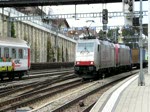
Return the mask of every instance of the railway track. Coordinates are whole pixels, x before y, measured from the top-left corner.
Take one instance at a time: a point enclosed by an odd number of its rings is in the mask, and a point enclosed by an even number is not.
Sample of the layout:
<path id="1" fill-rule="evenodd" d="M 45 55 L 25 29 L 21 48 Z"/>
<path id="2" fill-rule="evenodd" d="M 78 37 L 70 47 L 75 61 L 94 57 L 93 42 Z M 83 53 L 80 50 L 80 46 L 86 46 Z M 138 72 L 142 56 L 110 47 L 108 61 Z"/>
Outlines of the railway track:
<path id="1" fill-rule="evenodd" d="M 13 94 L 16 94 L 13 96 L 12 94 L 11 96 L 12 92 L 12 91 L 7 92 L 9 93 L 1 94 L 0 108 L 0 111 L 4 111 L 11 110 L 18 108 L 18 107 L 28 105 L 30 103 L 32 103 L 38 100 L 45 98 L 46 96 L 50 96 L 56 93 L 79 85 L 82 84 L 81 79 L 79 78 L 74 79 L 74 80 L 70 78 L 74 78 L 71 76 L 67 76 L 65 77 L 64 77 L 59 80 L 55 81 L 54 79 L 50 81 L 50 80 L 45 81 L 47 82 L 41 82 L 39 86 L 39 84 L 29 85 L 26 87 L 21 88 L 17 89 L 13 90 Z M 69 82 L 67 82 L 63 84 L 62 83 L 54 86 L 52 86 L 52 83 L 54 83 L 66 80 L 67 78 L 67 80 L 71 79 L 71 81 Z M 23 93 L 22 91 L 23 89 Z M 11 97 L 13 98 L 10 98 Z"/>
<path id="2" fill-rule="evenodd" d="M 42 105 L 42 106 L 35 109 L 31 110 L 31 112 L 43 112 L 41 111 L 50 112 L 48 111 L 55 112 L 70 112 L 75 111 L 73 112 L 79 111 L 79 110 L 75 110 L 75 107 L 72 111 L 70 110 L 65 108 L 71 107 L 70 106 L 75 104 L 83 100 L 84 102 L 86 98 L 91 95 L 97 92 L 98 91 L 100 91 L 99 95 L 100 94 L 101 94 L 107 90 L 112 87 L 112 84 L 116 84 L 114 82 L 118 81 L 137 73 L 139 71 L 132 71 L 134 72 L 130 72 L 124 73 L 111 77 L 108 78 L 103 80 L 95 81 L 86 86 L 85 85 L 82 89 L 81 87 L 80 89 L 73 92 L 71 92 L 66 95 L 65 95 L 62 97 L 48 103 L 49 104 Z M 81 111 L 80 112 L 84 111 L 82 112 L 86 112 L 93 106 L 96 101 L 95 99 L 94 102 L 92 102 L 89 106 L 89 108 L 87 105 L 87 109 L 85 108 L 80 110 Z M 78 106 L 80 105 L 78 104 L 77 104 Z"/>
<path id="3" fill-rule="evenodd" d="M 77 76 L 73 74 L 71 74 L 65 75 L 67 74 L 60 76 L 59 77 L 51 78 L 44 80 L 46 79 L 43 80 L 35 81 L 31 83 L 20 84 L 18 85 L 14 85 L 6 87 L 0 88 L 0 98 L 7 96 L 13 93 L 14 95 L 14 92 L 23 91 L 21 90 L 30 89 L 34 89 L 40 87 L 41 83 L 43 84 L 42 87 L 55 83 L 60 82 L 58 81 L 63 81 L 69 79 L 77 77 Z"/>
<path id="4" fill-rule="evenodd" d="M 33 110 L 30 111 L 34 112 L 38 111 L 39 112 L 45 111 L 49 112 L 50 111 L 55 112 L 62 111 L 66 112 L 70 111 L 71 108 L 67 108 L 70 107 L 74 107 L 74 105 L 78 105 L 75 108 L 79 107 L 79 106 L 78 102 L 83 101 L 86 103 L 89 100 L 85 100 L 89 97 L 93 95 L 91 94 L 98 94 L 98 95 L 102 94 L 108 89 L 112 87 L 112 84 L 116 84 L 113 82 L 115 82 L 138 72 L 136 71 L 138 70 L 126 73 L 123 73 L 103 80 L 93 81 L 94 82 L 83 83 L 80 78 L 73 79 L 71 78 L 72 76 L 70 74 L 70 79 L 67 75 L 61 79 L 61 77 L 56 81 L 55 82 L 53 78 L 50 82 L 50 80 L 47 80 L 44 82 L 41 81 L 33 84 L 35 86 L 27 85 L 30 86 L 29 88 L 25 86 L 23 90 L 23 88 L 14 89 L 13 91 L 9 91 L 3 94 L 0 91 L 0 99 L 1 97 L 0 106 L 0 111 L 6 111 L 11 110 L 11 111 L 21 107 L 32 107 Z M 93 106 L 96 101 L 95 99 L 91 104 L 81 107 L 83 108 L 80 107 L 80 112 L 88 112 L 89 109 Z M 71 80 L 70 82 L 66 82 L 62 83 L 61 82 L 67 80 Z M 14 95 L 10 94 L 12 93 L 16 94 Z M 77 76 L 73 76 L 74 78 Z"/>
<path id="5" fill-rule="evenodd" d="M 68 71 L 74 70 L 74 68 L 72 67 L 68 68 L 61 68 L 55 69 L 51 69 L 37 70 L 30 70 L 29 73 L 31 75 L 45 73 L 51 73 L 55 72 Z"/>
<path id="6" fill-rule="evenodd" d="M 39 78 L 44 80 L 44 78 L 47 79 L 56 77 L 60 77 L 60 76 L 65 74 L 69 74 L 73 73 L 73 71 L 70 67 L 70 69 L 62 69 L 58 71 L 59 70 L 50 70 L 42 71 L 44 70 L 40 71 L 41 70 L 37 71 L 32 71 L 29 76 L 22 77 L 24 78 L 21 80 L 17 80 L 11 81 L 7 80 L 3 81 L 0 81 L 0 91 L 1 93 L 1 89 L 5 88 L 5 90 L 3 91 L 13 88 L 17 88 L 15 87 L 21 86 L 19 87 L 35 82 L 39 82 Z M 27 81 L 24 80 L 29 80 Z"/>
<path id="7" fill-rule="evenodd" d="M 63 72 L 66 73 L 71 73 L 72 72 L 73 74 L 73 70 L 74 71 L 72 67 L 71 68 L 53 69 L 39 70 L 32 70 L 28 72 L 28 75 L 23 76 L 22 79 L 20 79 L 15 77 L 14 81 L 23 80 L 27 79 L 36 78 L 48 76 L 52 75 L 50 76 L 52 76 L 56 74 L 57 73 L 58 74 L 62 74 Z M 0 81 L 0 83 L 6 83 L 4 82 L 10 83 L 13 81 L 11 80 L 10 80 L 7 78 L 5 78 L 4 81 Z"/>
<path id="8" fill-rule="evenodd" d="M 102 86 L 100 89 L 98 89 L 86 96 L 86 95 L 82 98 L 77 101 L 73 104 L 67 108 L 62 111 L 64 112 L 71 112 L 72 110 L 76 110 L 78 112 L 78 111 L 81 112 L 89 112 L 96 102 L 101 95 L 109 89 L 113 87 L 115 85 L 121 81 L 122 80 L 118 80 L 118 81 L 113 82 L 110 84 Z"/>

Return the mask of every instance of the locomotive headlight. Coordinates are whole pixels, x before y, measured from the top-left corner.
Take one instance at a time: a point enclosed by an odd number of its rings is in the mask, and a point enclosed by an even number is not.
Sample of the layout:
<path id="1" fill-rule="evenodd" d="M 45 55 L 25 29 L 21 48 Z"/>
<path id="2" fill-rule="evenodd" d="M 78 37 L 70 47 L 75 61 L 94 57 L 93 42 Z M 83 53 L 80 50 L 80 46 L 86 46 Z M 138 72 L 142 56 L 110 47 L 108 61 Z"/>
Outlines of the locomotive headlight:
<path id="1" fill-rule="evenodd" d="M 92 65 L 95 63 L 92 61 L 89 63 Z"/>
<path id="2" fill-rule="evenodd" d="M 77 60 L 76 64 L 78 65 L 79 63 Z"/>
<path id="3" fill-rule="evenodd" d="M 89 69 L 90 71 L 94 70 L 93 66 L 90 66 Z"/>

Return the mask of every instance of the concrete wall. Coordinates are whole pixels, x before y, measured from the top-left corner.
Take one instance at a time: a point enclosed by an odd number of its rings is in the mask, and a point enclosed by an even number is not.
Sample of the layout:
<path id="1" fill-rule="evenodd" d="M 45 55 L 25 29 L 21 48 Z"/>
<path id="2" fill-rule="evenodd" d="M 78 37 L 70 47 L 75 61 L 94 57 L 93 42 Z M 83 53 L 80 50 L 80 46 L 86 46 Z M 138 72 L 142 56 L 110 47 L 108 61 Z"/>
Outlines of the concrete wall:
<path id="1" fill-rule="evenodd" d="M 16 21 L 12 23 L 14 24 L 15 37 L 18 38 L 23 39 L 29 42 L 31 46 L 31 62 L 47 62 L 47 47 L 48 49 L 47 41 L 49 40 L 51 44 L 51 49 L 53 49 L 55 53 L 53 58 L 55 58 L 55 61 L 60 61 L 58 62 L 65 61 L 74 61 L 75 57 L 74 53 L 75 51 L 75 49 L 76 41 L 70 38 L 58 33 L 45 28 L 37 25 L 33 23 L 29 22 L 26 22 Z M 6 16 L 4 16 L 0 15 L 0 34 L 2 37 L 6 37 L 9 35 L 10 31 L 9 23 L 7 20 Z M 58 49 L 59 47 L 59 52 L 60 58 L 58 59 L 57 57 L 58 53 Z M 48 62 L 50 62 L 54 61 L 54 59 L 52 59 Z M 63 57 L 62 59 L 62 55 L 63 53 Z M 57 43 L 58 41 L 58 45 Z M 67 55 L 69 56 L 66 56 Z"/>

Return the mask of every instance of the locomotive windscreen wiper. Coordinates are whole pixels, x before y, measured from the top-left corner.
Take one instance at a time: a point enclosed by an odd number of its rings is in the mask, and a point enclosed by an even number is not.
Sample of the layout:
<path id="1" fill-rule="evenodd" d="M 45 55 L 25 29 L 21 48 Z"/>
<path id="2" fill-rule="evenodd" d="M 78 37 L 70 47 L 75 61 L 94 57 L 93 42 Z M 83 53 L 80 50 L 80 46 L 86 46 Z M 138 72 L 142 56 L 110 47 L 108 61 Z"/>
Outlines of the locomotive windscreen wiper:
<path id="1" fill-rule="evenodd" d="M 86 46 L 84 48 L 80 53 L 86 52 L 89 53 L 89 52 Z"/>

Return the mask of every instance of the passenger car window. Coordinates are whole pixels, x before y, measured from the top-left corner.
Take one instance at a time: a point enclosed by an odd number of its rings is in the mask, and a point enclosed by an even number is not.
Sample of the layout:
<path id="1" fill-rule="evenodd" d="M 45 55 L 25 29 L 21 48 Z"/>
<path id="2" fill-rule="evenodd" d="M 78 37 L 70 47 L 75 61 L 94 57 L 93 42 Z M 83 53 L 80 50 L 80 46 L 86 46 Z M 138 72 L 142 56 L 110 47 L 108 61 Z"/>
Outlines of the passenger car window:
<path id="1" fill-rule="evenodd" d="M 24 50 L 23 56 L 24 54 L 23 58 L 26 59 L 27 59 L 28 53 L 27 51 L 29 50 L 25 49 Z"/>
<path id="2" fill-rule="evenodd" d="M 12 48 L 12 58 L 15 59 L 16 57 L 16 49 Z"/>
<path id="3" fill-rule="evenodd" d="M 18 49 L 18 55 L 20 59 L 23 59 L 23 50 L 22 49 Z"/>
<path id="4" fill-rule="evenodd" d="M 9 48 L 6 48 L 5 46 L 4 51 L 4 57 L 7 58 L 9 57 Z"/>
<path id="5" fill-rule="evenodd" d="M 2 48 L 0 48 L 0 62 L 4 61 L 2 59 Z"/>
<path id="6" fill-rule="evenodd" d="M 1 47 L 0 50 L 0 59 L 2 57 L 1 54 Z"/>

